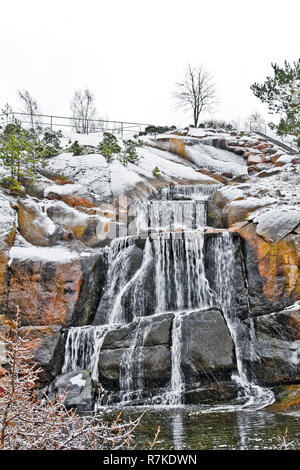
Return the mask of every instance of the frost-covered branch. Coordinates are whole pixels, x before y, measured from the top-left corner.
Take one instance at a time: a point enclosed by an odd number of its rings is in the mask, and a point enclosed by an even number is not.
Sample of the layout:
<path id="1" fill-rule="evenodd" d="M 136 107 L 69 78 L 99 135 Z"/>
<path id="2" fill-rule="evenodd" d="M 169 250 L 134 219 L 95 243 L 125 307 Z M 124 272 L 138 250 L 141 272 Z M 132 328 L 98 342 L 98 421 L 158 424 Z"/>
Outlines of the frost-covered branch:
<path id="1" fill-rule="evenodd" d="M 6 354 L 5 372 L 0 378 L 0 450 L 54 450 L 87 449 L 94 450 L 109 449 L 132 448 L 135 431 L 141 421 L 143 414 L 135 421 L 123 422 L 120 414 L 112 424 L 106 422 L 94 413 L 90 416 L 81 416 L 75 411 L 66 409 L 64 403 L 66 394 L 56 396 L 52 401 L 47 396 L 39 397 L 35 390 L 38 382 L 41 369 L 37 368 L 33 361 L 29 340 L 19 336 L 19 310 L 15 321 L 12 325 L 10 333 L 7 337 L 0 336 L 0 340 L 5 344 Z"/>

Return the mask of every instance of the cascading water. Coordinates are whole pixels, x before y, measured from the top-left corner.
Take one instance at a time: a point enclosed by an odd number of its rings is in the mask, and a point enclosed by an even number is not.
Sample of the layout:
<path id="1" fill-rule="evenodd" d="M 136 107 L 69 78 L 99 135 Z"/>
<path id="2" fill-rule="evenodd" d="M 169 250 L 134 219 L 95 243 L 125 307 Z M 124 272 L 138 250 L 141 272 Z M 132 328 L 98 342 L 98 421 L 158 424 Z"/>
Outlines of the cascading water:
<path id="1" fill-rule="evenodd" d="M 204 238 L 203 232 L 197 231 L 180 233 L 164 233 L 153 236 L 153 249 L 156 262 L 157 309 L 157 312 L 176 311 L 189 310 L 195 308 L 203 309 L 210 307 L 212 294 L 205 273 L 203 250 Z"/>
<path id="2" fill-rule="evenodd" d="M 179 230 L 193 230 L 197 228 L 202 227 L 206 224 L 206 215 L 205 200 L 201 200 L 197 201 L 153 201 L 146 203 L 140 203 L 135 205 L 135 212 L 133 208 L 132 212 L 135 216 L 135 227 L 133 230 L 132 235 L 139 234 L 143 232 L 149 232 L 165 231 L 169 232 Z"/>
<path id="3" fill-rule="evenodd" d="M 171 381 L 170 392 L 167 392 L 164 398 L 164 403 L 171 405 L 182 405 L 183 401 L 182 397 L 184 389 L 184 383 L 183 376 L 181 368 L 181 355 L 182 333 L 182 317 L 180 312 L 176 313 L 173 321 L 172 338 L 172 362 Z"/>
<path id="4" fill-rule="evenodd" d="M 92 371 L 92 379 L 97 380 L 98 378 L 98 361 L 101 348 L 107 331 L 109 327 L 107 326 L 100 326 L 96 327 L 90 326 L 84 327 L 73 327 L 68 330 L 65 347 L 65 355 L 64 364 L 62 370 L 63 373 L 78 369 L 88 369 Z"/>
<path id="5" fill-rule="evenodd" d="M 234 271 L 234 262 L 235 264 L 233 240 L 231 232 L 222 232 L 220 237 L 213 239 L 215 263 L 216 268 L 215 275 L 215 293 L 217 303 L 222 310 L 235 345 L 235 349 L 238 374 L 233 377 L 240 389 L 241 394 L 241 398 L 246 400 L 242 407 L 253 408 L 257 410 L 266 406 L 274 401 L 274 395 L 272 391 L 255 384 L 248 380 L 247 373 L 244 363 L 244 348 L 253 346 L 254 337 L 253 322 L 249 321 L 250 327 L 249 335 L 252 341 L 245 342 L 244 334 L 241 330 L 241 321 L 233 304 L 233 283 L 232 274 Z"/>
<path id="6" fill-rule="evenodd" d="M 176 406 L 183 404 L 185 390 L 184 375 L 181 367 L 183 334 L 182 326 L 184 317 L 192 312 L 218 307 L 222 311 L 235 346 L 237 366 L 237 374 L 234 379 L 242 392 L 242 407 L 255 406 L 261 408 L 272 401 L 273 397 L 272 393 L 248 381 L 243 359 L 243 345 L 240 333 L 240 321 L 234 307 L 234 296 L 232 275 L 235 263 L 233 241 L 228 231 L 217 233 L 213 240 L 214 286 L 210 285 L 206 274 L 205 257 L 205 237 L 203 228 L 206 224 L 206 201 L 215 191 L 218 186 L 190 186 L 171 188 L 162 192 L 162 200 L 135 204 L 135 236 L 123 237 L 112 241 L 109 251 L 109 265 L 105 291 L 96 314 L 94 326 L 78 327 L 69 329 L 66 342 L 63 372 L 79 369 L 91 369 L 93 379 L 97 380 L 99 357 L 106 335 L 113 329 L 135 321 L 135 328 L 129 347 L 125 347 L 120 360 L 119 373 L 119 402 L 123 405 L 140 402 Z M 143 354 L 146 338 L 156 316 L 161 314 L 172 315 L 170 357 L 171 355 L 171 379 L 159 397 L 145 398 L 145 387 Z M 151 291 L 150 307 L 147 311 L 144 294 L 145 286 Z M 181 194 L 190 200 L 172 200 L 175 194 Z"/>
<path id="7" fill-rule="evenodd" d="M 171 200 L 175 197 L 179 195 L 195 200 L 207 200 L 212 197 L 221 185 L 222 184 L 213 184 L 209 185 L 190 185 L 170 186 L 172 187 L 162 189 L 161 194 L 161 200 Z"/>

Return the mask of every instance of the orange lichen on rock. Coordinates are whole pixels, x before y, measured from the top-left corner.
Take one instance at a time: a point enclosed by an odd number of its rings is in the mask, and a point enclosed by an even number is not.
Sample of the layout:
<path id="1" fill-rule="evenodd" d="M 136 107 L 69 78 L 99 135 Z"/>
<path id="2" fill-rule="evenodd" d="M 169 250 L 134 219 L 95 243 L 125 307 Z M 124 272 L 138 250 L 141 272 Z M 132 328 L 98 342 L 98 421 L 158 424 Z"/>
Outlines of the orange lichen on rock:
<path id="1" fill-rule="evenodd" d="M 170 138 L 169 141 L 169 150 L 170 152 L 175 154 L 178 155 L 186 160 L 190 160 L 186 152 L 185 145 L 185 143 L 183 139 Z"/>
<path id="2" fill-rule="evenodd" d="M 15 312 L 17 304 L 20 308 L 22 325 L 32 325 L 36 326 L 55 325 L 67 325 L 71 320 L 71 316 L 79 296 L 82 280 L 82 274 L 80 261 L 78 260 L 61 264 L 57 263 L 32 261 L 25 264 L 20 261 L 14 260 L 11 266 L 10 275 L 10 281 L 8 301 L 8 308 L 9 312 Z"/>
<path id="3" fill-rule="evenodd" d="M 252 247 L 255 253 L 255 258 L 253 262 L 258 264 L 259 274 L 264 280 L 263 292 L 267 300 L 271 302 L 279 300 L 281 296 L 285 297 L 290 296 L 296 300 L 300 299 L 300 268 L 298 249 L 298 243 L 297 236 L 290 235 L 284 239 L 277 243 L 266 242 L 261 237 L 256 234 L 256 224 L 250 223 L 237 230 L 240 234 Z"/>
<path id="4" fill-rule="evenodd" d="M 286 410 L 300 407 L 300 385 L 298 384 L 293 385 L 285 386 L 278 395 L 274 404 L 270 405 L 267 409 L 269 411 L 279 411 L 281 412 Z"/>
<path id="5" fill-rule="evenodd" d="M 97 204 L 94 203 L 84 198 L 78 197 L 71 195 L 63 195 L 61 198 L 61 200 L 71 207 L 85 207 L 90 208 L 97 207 Z"/>

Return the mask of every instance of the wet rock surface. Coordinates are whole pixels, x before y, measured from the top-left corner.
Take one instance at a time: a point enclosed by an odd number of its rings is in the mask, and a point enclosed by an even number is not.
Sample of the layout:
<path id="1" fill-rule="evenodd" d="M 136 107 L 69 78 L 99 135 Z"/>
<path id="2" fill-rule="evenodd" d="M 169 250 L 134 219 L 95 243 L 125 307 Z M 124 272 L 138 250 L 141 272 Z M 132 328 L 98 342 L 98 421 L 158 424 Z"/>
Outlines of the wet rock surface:
<path id="1" fill-rule="evenodd" d="M 46 395 L 51 398 L 57 394 L 66 394 L 66 397 L 64 401 L 65 405 L 68 409 L 75 408 L 79 411 L 88 411 L 94 409 L 96 388 L 91 378 L 90 372 L 85 370 L 76 370 L 59 376 L 55 380 L 45 391 Z"/>
<path id="2" fill-rule="evenodd" d="M 21 327 L 20 332 L 21 337 L 28 339 L 33 356 L 33 362 L 37 363 L 42 368 L 42 372 L 40 375 L 40 383 L 48 383 L 55 379 L 55 378 L 60 371 L 62 366 L 62 357 L 64 350 L 64 346 L 61 326 L 31 326 L 29 327 Z"/>
<path id="3" fill-rule="evenodd" d="M 252 362 L 251 368 L 256 380 L 263 384 L 297 383 L 300 378 L 300 305 L 294 307 L 281 312 L 261 316 L 255 319 L 256 338 L 257 340 L 255 347 L 258 358 Z"/>
<path id="4" fill-rule="evenodd" d="M 234 346 L 231 336 L 225 321 L 220 311 L 212 310 L 196 312 L 186 315 L 182 320 L 182 356 L 181 360 L 182 368 L 186 383 L 192 383 L 201 377 L 206 382 L 210 383 L 227 376 L 230 380 L 231 373 L 236 370 Z"/>

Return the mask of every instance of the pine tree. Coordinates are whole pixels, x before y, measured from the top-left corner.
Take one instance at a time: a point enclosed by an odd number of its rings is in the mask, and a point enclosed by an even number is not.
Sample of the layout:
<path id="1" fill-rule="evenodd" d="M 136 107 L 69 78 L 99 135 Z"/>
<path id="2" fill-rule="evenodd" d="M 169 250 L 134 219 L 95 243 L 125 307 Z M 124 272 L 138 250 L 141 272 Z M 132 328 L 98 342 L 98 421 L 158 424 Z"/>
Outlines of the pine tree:
<path id="1" fill-rule="evenodd" d="M 2 183 L 7 183 L 10 189 L 20 189 L 20 185 L 22 178 L 29 179 L 34 179 L 36 172 L 38 163 L 43 162 L 43 154 L 41 151 L 42 147 L 35 134 L 22 128 L 20 124 L 16 121 L 6 126 L 0 138 L 0 158 L 2 161 L 4 166 L 9 169 L 10 176 L 2 181 Z"/>
<path id="2" fill-rule="evenodd" d="M 261 84 L 255 83 L 250 87 L 253 92 L 262 102 L 267 104 L 271 113 L 279 114 L 281 117 L 280 123 L 277 127 L 278 134 L 289 134 L 298 136 L 300 132 L 300 59 L 292 64 L 290 64 L 285 60 L 283 68 L 276 64 L 271 64 L 273 69 L 274 75 L 266 78 L 265 82 Z"/>

